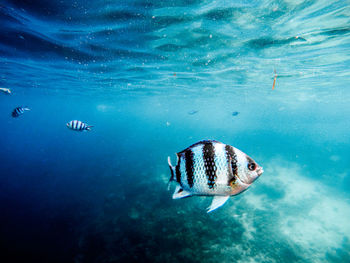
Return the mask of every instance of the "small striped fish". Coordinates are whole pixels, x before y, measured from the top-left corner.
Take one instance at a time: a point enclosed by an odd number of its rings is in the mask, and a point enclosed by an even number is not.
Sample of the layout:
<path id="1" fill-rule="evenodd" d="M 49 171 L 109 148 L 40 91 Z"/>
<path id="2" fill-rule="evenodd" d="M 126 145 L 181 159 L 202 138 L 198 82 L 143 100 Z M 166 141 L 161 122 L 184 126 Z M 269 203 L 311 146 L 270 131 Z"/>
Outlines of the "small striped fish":
<path id="1" fill-rule="evenodd" d="M 263 169 L 257 163 L 244 153 L 233 147 L 214 140 L 205 140 L 194 144 L 177 154 L 177 164 L 175 167 L 171 165 L 170 157 L 168 157 L 168 162 L 171 172 L 171 177 L 169 182 L 174 181 L 177 185 L 172 199 L 177 199 L 197 195 L 214 196 L 213 200 L 207 212 L 211 212 L 224 204 L 231 195 L 237 195 L 245 190 L 263 173 Z"/>
<path id="2" fill-rule="evenodd" d="M 31 110 L 27 107 L 16 107 L 12 112 L 12 117 L 15 118 L 19 117 L 21 115 L 26 111 L 27 111 Z"/>
<path id="3" fill-rule="evenodd" d="M 73 130 L 80 131 L 86 131 L 84 130 L 90 131 L 93 126 L 87 125 L 88 124 L 82 122 L 78 120 L 73 120 L 69 122 L 65 125 L 69 128 Z"/>

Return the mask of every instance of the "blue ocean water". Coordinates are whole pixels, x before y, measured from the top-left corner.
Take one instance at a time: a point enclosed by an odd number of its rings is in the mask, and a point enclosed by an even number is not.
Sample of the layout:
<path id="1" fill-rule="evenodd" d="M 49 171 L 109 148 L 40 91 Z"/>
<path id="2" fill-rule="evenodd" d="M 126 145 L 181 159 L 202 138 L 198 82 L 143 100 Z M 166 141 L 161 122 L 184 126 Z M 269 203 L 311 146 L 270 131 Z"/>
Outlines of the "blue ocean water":
<path id="1" fill-rule="evenodd" d="M 0 262 L 350 262 L 350 180 L 349 176 L 350 150 L 350 94 L 349 90 L 350 76 L 350 9 L 348 1 L 294 1 L 290 0 L 218 1 L 139 1 L 5 0 L 0 3 L 0 87 L 12 89 L 11 96 L 0 92 L 0 159 Z M 170 173 L 166 158 L 202 139 L 215 139 L 239 148 L 264 167 L 265 173 L 243 194 L 233 197 L 221 208 L 207 215 L 206 210 L 211 201 L 211 197 L 194 197 L 178 200 L 171 199 L 173 189 L 166 191 Z M 77 119 L 94 126 L 91 132 L 77 132 L 67 129 L 66 122 Z M 10 116 L 16 106 L 27 106 L 32 109 L 15 119 Z"/>

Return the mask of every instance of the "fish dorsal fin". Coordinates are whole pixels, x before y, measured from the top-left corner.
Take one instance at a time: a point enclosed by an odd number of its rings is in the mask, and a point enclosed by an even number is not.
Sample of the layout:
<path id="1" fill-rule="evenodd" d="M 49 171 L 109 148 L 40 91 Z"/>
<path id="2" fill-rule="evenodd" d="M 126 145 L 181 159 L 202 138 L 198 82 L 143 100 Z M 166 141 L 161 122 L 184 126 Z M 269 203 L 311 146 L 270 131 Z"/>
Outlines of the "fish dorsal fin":
<path id="1" fill-rule="evenodd" d="M 187 192 L 189 191 L 183 190 L 183 188 L 179 185 L 177 185 L 174 193 L 172 198 L 175 199 L 179 199 L 191 196 L 191 193 Z"/>
<path id="2" fill-rule="evenodd" d="M 208 210 L 207 213 L 211 212 L 220 207 L 228 200 L 230 196 L 214 196 L 214 197 L 210 206 L 209 208 L 208 206 Z"/>
<path id="3" fill-rule="evenodd" d="M 179 158 L 181 155 L 182 154 L 187 150 L 191 148 L 193 148 L 199 145 L 203 145 L 211 143 L 221 143 L 221 142 L 214 140 L 203 140 L 198 142 L 193 144 L 185 149 L 178 153 L 177 154 Z"/>

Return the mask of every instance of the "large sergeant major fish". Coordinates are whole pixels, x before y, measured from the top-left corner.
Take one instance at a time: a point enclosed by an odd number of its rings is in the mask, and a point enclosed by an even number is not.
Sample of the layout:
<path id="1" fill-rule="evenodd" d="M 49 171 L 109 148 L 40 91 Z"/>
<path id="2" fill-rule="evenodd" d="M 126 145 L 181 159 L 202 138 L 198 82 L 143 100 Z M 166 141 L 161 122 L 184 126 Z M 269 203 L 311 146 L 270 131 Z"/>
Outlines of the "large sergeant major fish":
<path id="1" fill-rule="evenodd" d="M 12 114 L 11 114 L 13 118 L 16 118 L 23 114 L 25 111 L 29 111 L 30 109 L 27 107 L 16 107 L 12 112 Z"/>
<path id="2" fill-rule="evenodd" d="M 214 140 L 205 140 L 194 144 L 177 154 L 177 164 L 175 167 L 171 165 L 170 157 L 168 157 L 168 162 L 171 172 L 171 177 L 169 182 L 174 181 L 177 185 L 172 199 L 177 199 L 196 195 L 209 196 L 214 196 L 211 204 L 207 212 L 211 212 L 224 204 L 231 195 L 236 195 L 247 189 L 263 172 L 263 168 L 258 165 L 254 160 L 241 151 L 233 147 Z"/>
<path id="3" fill-rule="evenodd" d="M 65 125 L 69 128 L 73 130 L 80 131 L 86 131 L 84 130 L 90 131 L 93 126 L 89 125 L 78 120 L 73 120 L 69 122 Z"/>

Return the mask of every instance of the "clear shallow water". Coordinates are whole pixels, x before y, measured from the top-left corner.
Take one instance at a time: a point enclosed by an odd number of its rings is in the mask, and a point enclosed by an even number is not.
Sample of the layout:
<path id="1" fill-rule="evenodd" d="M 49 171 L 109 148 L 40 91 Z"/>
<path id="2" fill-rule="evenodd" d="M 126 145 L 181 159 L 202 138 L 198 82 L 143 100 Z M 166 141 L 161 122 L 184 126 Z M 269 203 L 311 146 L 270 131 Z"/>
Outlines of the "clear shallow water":
<path id="1" fill-rule="evenodd" d="M 0 246 L 4 248 L 3 257 L 30 262 L 200 262 L 346 262 L 349 258 L 350 235 L 349 170 L 349 73 L 350 35 L 348 2 L 310 1 L 239 1 L 171 1 L 163 3 L 135 1 L 116 4 L 112 1 L 49 1 L 8 1 L 0 3 L 0 86 L 12 89 L 12 96 L 0 95 L 1 150 L 0 197 Z M 263 176 L 244 194 L 234 197 L 223 207 L 209 215 L 204 212 L 211 198 L 197 197 L 180 200 L 171 200 L 172 191 L 165 190 L 170 173 L 165 159 L 200 139 L 215 139 L 235 146 L 253 157 L 265 170 Z M 91 133 L 75 133 L 65 128 L 65 122 L 78 118 L 95 126 Z M 28 105 L 32 110 L 17 119 L 10 118 L 11 111 L 18 105 Z M 273 90 L 274 69 L 278 76 Z"/>

